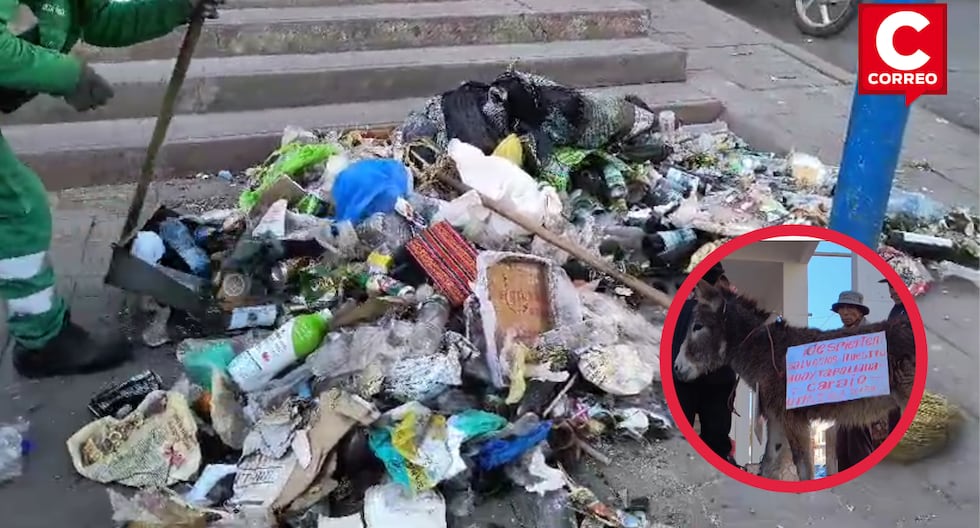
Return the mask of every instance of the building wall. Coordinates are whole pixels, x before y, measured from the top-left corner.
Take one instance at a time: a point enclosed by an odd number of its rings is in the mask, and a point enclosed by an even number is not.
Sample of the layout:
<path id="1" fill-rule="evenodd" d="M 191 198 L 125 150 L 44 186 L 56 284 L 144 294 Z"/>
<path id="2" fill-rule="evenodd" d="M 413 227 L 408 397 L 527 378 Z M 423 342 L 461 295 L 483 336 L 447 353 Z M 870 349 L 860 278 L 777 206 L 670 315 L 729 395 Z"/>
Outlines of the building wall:
<path id="1" fill-rule="evenodd" d="M 885 320 L 894 303 L 889 296 L 887 285 L 877 283 L 884 277 L 876 268 L 858 255 L 852 255 L 852 288 L 864 295 L 865 303 L 871 310 L 867 320 L 874 322 Z"/>
<path id="2" fill-rule="evenodd" d="M 783 297 L 782 301 L 783 309 L 781 313 L 789 324 L 806 327 L 809 321 L 808 308 L 808 295 L 809 291 L 808 274 L 808 263 L 787 262 L 782 264 Z"/>

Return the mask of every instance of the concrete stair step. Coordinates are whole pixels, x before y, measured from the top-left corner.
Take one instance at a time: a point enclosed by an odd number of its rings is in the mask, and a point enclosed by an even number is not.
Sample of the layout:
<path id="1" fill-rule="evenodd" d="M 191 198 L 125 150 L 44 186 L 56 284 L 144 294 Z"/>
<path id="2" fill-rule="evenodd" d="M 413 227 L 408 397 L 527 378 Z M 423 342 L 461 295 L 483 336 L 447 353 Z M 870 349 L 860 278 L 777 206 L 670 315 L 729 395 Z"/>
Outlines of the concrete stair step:
<path id="1" fill-rule="evenodd" d="M 314 7 L 256 8 L 226 10 L 219 20 L 207 22 L 196 49 L 196 57 L 299 54 L 444 46 L 624 38 L 646 36 L 649 11 L 638 3 L 628 0 L 477 0 L 456 0 L 436 2 L 366 4 Z M 76 52 L 91 62 L 135 60 L 174 59 L 184 34 L 177 31 L 165 37 L 127 48 L 96 48 L 84 45 L 76 46 Z"/>
<path id="2" fill-rule="evenodd" d="M 203 171 L 241 170 L 260 162 L 278 145 L 284 126 L 295 125 L 308 128 L 335 129 L 391 125 L 401 123 L 409 112 L 424 103 L 424 98 L 216 114 L 176 116 L 170 125 L 168 139 L 157 160 L 157 179 L 184 177 Z M 154 124 L 153 118 L 140 118 L 70 123 L 4 126 L 3 134 L 22 161 L 38 173 L 49 190 L 131 182 L 137 177 Z M 681 120 L 687 122 L 709 122 L 718 118 L 724 110 L 721 103 L 682 83 L 659 83 L 597 89 L 599 93 L 639 96 L 655 109 L 674 109 Z"/>
<path id="3" fill-rule="evenodd" d="M 445 90 L 467 80 L 490 81 L 511 63 L 515 63 L 523 70 L 540 74 L 570 86 L 586 88 L 627 84 L 685 81 L 687 52 L 646 38 L 632 39 L 469 46 L 278 56 L 252 56 L 197 59 L 193 61 L 176 107 L 179 114 L 260 110 L 271 107 L 286 108 L 428 96 Z M 8 123 L 46 123 L 156 116 L 173 64 L 171 60 L 95 64 L 95 68 L 114 84 L 115 96 L 109 105 L 92 112 L 78 113 L 60 99 L 40 96 L 6 119 Z"/>

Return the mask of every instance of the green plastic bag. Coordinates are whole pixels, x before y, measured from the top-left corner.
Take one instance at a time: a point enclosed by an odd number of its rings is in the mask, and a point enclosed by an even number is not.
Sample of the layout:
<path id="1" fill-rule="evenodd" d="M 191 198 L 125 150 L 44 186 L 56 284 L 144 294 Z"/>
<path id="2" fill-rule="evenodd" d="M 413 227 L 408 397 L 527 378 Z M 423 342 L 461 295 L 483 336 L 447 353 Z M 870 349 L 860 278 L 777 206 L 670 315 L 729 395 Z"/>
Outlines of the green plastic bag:
<path id="1" fill-rule="evenodd" d="M 342 147 L 333 144 L 323 143 L 310 144 L 306 143 L 293 142 L 283 146 L 272 154 L 267 160 L 267 164 L 260 169 L 259 184 L 255 189 L 243 191 L 239 199 L 239 207 L 247 212 L 258 202 L 264 192 L 283 175 L 293 178 L 304 171 L 342 152 Z M 274 160 L 269 164 L 269 160 Z"/>

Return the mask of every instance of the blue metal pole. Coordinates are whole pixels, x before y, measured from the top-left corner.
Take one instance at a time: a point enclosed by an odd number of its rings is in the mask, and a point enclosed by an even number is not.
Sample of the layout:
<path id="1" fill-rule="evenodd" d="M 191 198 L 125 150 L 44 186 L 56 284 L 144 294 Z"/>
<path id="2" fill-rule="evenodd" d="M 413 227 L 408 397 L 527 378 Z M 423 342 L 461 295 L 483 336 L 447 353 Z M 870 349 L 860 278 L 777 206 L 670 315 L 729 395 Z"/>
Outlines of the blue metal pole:
<path id="1" fill-rule="evenodd" d="M 897 167 L 910 108 L 905 103 L 904 95 L 858 95 L 856 84 L 830 219 L 830 228 L 850 236 L 870 247 L 877 248 L 888 201 Z M 912 0 L 879 0 L 875 3 L 907 3 Z"/>

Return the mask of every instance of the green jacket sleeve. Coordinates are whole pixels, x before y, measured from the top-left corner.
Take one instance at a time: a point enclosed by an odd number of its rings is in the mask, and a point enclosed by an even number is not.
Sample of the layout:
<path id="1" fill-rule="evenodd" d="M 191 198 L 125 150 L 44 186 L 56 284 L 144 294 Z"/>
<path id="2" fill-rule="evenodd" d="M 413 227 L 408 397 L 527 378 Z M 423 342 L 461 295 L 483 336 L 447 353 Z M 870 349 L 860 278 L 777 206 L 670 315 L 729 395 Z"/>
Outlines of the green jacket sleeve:
<path id="1" fill-rule="evenodd" d="M 88 0 L 83 5 L 83 19 L 82 37 L 85 42 L 99 47 L 124 47 L 159 38 L 169 33 L 175 28 L 187 22 L 192 10 L 190 0 Z"/>
<path id="2" fill-rule="evenodd" d="M 19 4 L 18 0 L 0 0 L 0 87 L 4 88 L 57 95 L 65 95 L 75 89 L 81 70 L 81 64 L 72 57 L 31 43 L 12 34 L 8 28 L 8 23 L 16 17 Z"/>

